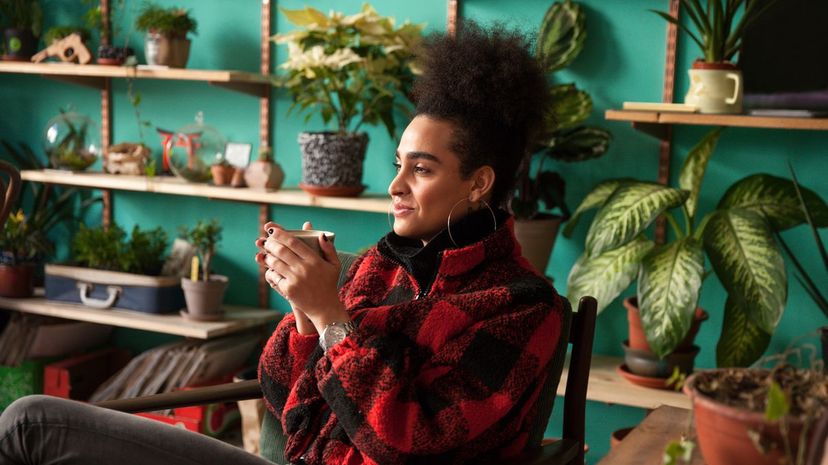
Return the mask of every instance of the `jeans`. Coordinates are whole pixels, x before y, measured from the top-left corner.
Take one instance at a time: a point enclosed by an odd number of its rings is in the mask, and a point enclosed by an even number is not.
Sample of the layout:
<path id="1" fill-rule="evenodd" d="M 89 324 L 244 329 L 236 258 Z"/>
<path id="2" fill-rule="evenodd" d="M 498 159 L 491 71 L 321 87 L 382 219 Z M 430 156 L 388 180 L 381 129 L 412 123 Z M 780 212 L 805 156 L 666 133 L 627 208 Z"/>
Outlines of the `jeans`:
<path id="1" fill-rule="evenodd" d="M 118 465 L 165 465 L 170 464 L 215 465 L 273 465 L 269 461 L 216 439 L 155 421 L 78 402 L 46 396 L 35 395 L 18 399 L 0 415 L 0 465 L 50 465 L 54 464 L 83 465 L 111 464 Z"/>

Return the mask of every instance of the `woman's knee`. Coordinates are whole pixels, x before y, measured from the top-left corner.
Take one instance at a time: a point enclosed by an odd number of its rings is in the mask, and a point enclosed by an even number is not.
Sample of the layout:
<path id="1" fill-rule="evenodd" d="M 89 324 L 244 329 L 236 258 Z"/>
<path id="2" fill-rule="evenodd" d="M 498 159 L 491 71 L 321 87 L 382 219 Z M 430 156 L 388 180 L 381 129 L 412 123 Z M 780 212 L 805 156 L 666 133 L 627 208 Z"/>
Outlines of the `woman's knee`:
<path id="1" fill-rule="evenodd" d="M 16 400 L 5 409 L 0 417 L 0 423 L 4 428 L 9 426 L 40 419 L 44 419 L 47 413 L 53 414 L 62 410 L 61 405 L 66 403 L 67 400 L 44 395 L 29 395 Z"/>

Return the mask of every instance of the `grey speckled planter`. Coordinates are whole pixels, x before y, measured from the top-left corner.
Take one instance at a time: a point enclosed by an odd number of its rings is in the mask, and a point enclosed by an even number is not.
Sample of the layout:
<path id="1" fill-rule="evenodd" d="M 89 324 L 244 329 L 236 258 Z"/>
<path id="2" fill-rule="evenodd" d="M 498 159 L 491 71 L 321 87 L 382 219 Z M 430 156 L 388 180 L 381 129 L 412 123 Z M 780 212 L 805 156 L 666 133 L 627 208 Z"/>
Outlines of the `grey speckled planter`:
<path id="1" fill-rule="evenodd" d="M 302 183 L 307 185 L 325 187 L 335 186 L 350 187 L 361 187 L 364 157 L 369 139 L 367 133 L 308 132 L 299 133 L 298 141 L 302 152 Z"/>

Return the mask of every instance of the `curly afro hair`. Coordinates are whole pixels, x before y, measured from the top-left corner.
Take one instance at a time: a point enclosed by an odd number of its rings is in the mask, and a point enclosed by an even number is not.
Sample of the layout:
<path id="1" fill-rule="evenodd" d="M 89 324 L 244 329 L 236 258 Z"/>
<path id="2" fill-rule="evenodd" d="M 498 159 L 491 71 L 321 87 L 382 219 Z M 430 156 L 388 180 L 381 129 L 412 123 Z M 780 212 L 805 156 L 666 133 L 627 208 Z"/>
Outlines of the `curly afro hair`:
<path id="1" fill-rule="evenodd" d="M 495 205 L 502 205 L 508 200 L 514 184 L 516 173 L 542 123 L 544 110 L 548 97 L 546 77 L 540 64 L 530 52 L 531 42 L 518 32 L 508 30 L 499 24 L 487 30 L 471 21 L 463 23 L 455 37 L 441 34 L 428 36 L 425 43 L 426 51 L 423 60 L 424 73 L 415 82 L 413 93 L 417 114 L 449 121 L 455 125 L 452 150 L 460 156 L 461 175 L 466 178 L 481 166 L 488 165 L 494 169 L 496 176 L 491 198 Z"/>

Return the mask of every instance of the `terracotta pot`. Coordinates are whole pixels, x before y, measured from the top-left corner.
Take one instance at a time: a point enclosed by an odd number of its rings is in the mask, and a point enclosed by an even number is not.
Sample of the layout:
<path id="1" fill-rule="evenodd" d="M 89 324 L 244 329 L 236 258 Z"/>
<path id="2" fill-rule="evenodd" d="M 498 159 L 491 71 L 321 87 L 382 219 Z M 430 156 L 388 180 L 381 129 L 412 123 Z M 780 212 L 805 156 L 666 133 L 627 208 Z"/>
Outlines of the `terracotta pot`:
<path id="1" fill-rule="evenodd" d="M 677 349 L 672 352 L 662 359 L 658 358 L 654 353 L 648 350 L 642 350 L 630 348 L 625 340 L 623 346 L 625 353 L 624 361 L 629 370 L 636 375 L 657 378 L 669 378 L 673 373 L 675 368 L 678 368 L 681 373 L 688 374 L 693 372 L 694 364 L 694 360 L 700 349 L 699 347 L 694 345 L 689 349 L 685 350 L 681 349 Z"/>
<path id="2" fill-rule="evenodd" d="M 230 184 L 234 174 L 235 168 L 229 165 L 215 164 L 217 165 L 211 165 L 210 169 L 212 174 L 213 180 L 214 185 L 228 185 Z"/>
<path id="3" fill-rule="evenodd" d="M 278 190 L 282 185 L 284 178 L 284 172 L 278 163 L 268 160 L 258 160 L 251 163 L 246 169 L 244 176 L 245 181 L 249 187 L 257 189 L 270 190 Z"/>
<path id="4" fill-rule="evenodd" d="M 629 348 L 639 350 L 652 351 L 647 341 L 643 328 L 636 297 L 630 297 L 622 301 L 627 310 L 628 322 Z M 701 323 L 709 318 L 708 313 L 701 308 L 697 308 L 691 327 L 684 339 L 680 342 L 676 348 L 677 351 L 687 351 L 692 349 L 694 340 L 700 328 Z"/>
<path id="5" fill-rule="evenodd" d="M 710 370 L 694 374 L 687 379 L 683 389 L 692 400 L 694 424 L 702 456 L 706 465 L 730 465 L 734 464 L 769 465 L 777 465 L 785 462 L 783 437 L 776 424 L 766 421 L 762 412 L 753 412 L 725 405 L 706 396 L 696 389 L 696 383 L 700 376 L 708 376 L 725 370 Z M 803 425 L 800 420 L 788 419 L 789 430 L 788 439 L 795 458 Z M 749 436 L 759 434 L 763 443 L 773 446 L 764 452 L 759 451 Z"/>
<path id="6" fill-rule="evenodd" d="M 550 215 L 544 218 L 529 220 L 515 220 L 515 236 L 522 249 L 522 254 L 535 268 L 540 274 L 545 274 L 546 270 L 559 228 L 563 217 Z"/>
<path id="7" fill-rule="evenodd" d="M 34 274 L 35 266 L 32 264 L 19 264 L 17 265 L 0 265 L 0 296 L 5 297 L 19 298 L 30 297 L 33 295 L 34 287 Z"/>
<path id="8" fill-rule="evenodd" d="M 197 320 L 208 320 L 223 313 L 222 306 L 225 291 L 228 284 L 228 277 L 211 273 L 209 281 L 193 281 L 187 278 L 182 278 L 181 283 L 187 307 L 188 316 Z"/>
<path id="9" fill-rule="evenodd" d="M 302 182 L 299 186 L 307 191 L 304 186 L 317 187 L 343 187 L 352 189 L 358 195 L 363 187 L 362 182 L 363 164 L 366 150 L 369 139 L 367 133 L 309 132 L 301 132 L 298 139 L 302 154 Z M 326 195 L 317 190 L 316 195 Z"/>

